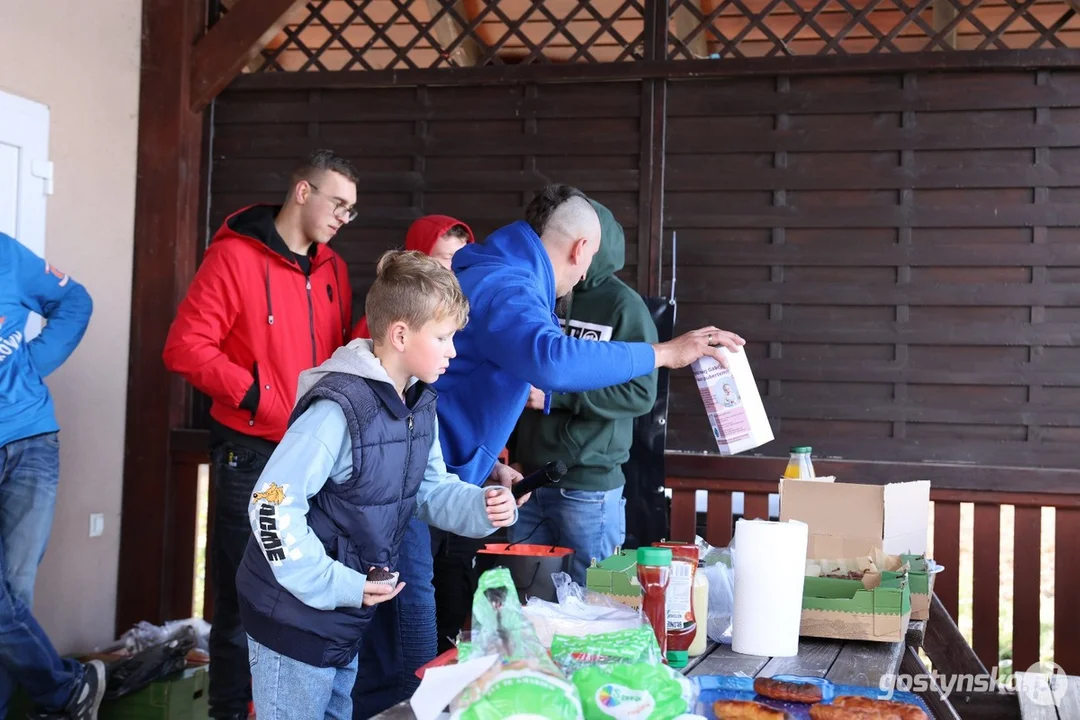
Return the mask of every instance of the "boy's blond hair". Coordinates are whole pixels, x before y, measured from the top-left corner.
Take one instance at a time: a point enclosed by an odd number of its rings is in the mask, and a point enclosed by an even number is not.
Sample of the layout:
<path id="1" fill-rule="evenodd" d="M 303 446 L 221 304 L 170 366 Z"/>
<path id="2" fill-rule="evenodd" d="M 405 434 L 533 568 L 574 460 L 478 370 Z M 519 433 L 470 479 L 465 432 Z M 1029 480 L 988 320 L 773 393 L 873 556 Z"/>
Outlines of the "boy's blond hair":
<path id="1" fill-rule="evenodd" d="M 392 324 L 399 321 L 405 322 L 412 330 L 418 330 L 431 320 L 455 319 L 458 329 L 464 328 L 468 317 L 469 305 L 454 274 L 432 258 L 418 251 L 391 250 L 385 253 L 377 264 L 377 278 L 366 296 L 365 309 L 371 336 L 375 342 L 381 343 Z"/>

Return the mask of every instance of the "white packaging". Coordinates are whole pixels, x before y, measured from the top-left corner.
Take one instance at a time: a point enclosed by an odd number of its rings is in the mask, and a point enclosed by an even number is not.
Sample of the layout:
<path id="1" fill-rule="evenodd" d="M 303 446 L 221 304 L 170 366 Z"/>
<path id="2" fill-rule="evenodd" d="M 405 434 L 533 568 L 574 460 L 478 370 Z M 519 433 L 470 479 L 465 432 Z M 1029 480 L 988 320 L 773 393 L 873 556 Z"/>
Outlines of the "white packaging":
<path id="1" fill-rule="evenodd" d="M 774 436 L 757 388 L 745 351 L 731 352 L 725 348 L 721 348 L 726 355 L 729 367 L 725 368 L 713 357 L 704 357 L 693 363 L 692 368 L 720 454 L 733 455 L 758 447 L 773 440 Z"/>

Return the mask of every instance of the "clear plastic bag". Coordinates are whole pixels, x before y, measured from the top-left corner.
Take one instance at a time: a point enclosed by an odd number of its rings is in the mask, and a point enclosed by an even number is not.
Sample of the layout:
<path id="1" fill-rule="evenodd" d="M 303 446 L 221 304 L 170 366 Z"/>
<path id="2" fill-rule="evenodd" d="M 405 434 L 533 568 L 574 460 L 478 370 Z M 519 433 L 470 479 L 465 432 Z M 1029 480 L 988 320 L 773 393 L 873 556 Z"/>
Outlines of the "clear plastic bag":
<path id="1" fill-rule="evenodd" d="M 109 653 L 119 651 L 134 654 L 156 645 L 166 642 L 186 628 L 191 628 L 195 640 L 194 649 L 207 653 L 209 652 L 209 644 L 210 624 L 201 618 L 188 618 L 190 619 L 170 621 L 160 626 L 143 621 L 139 622 L 128 630 L 115 642 L 96 650 Z"/>
<path id="2" fill-rule="evenodd" d="M 559 602 L 555 603 L 531 597 L 523 609 L 524 614 L 531 622 L 543 647 L 551 647 L 553 636 L 560 635 L 578 637 L 639 627 L 645 621 L 638 610 L 622 604 L 604 595 L 590 591 L 573 582 L 567 573 L 553 573 L 552 578 Z"/>
<path id="3" fill-rule="evenodd" d="M 731 644 L 732 618 L 734 602 L 734 573 L 733 566 L 734 548 L 733 544 L 726 548 L 710 547 L 704 557 L 705 563 L 704 571 L 709 582 L 708 616 L 706 629 L 709 639 L 717 643 Z"/>

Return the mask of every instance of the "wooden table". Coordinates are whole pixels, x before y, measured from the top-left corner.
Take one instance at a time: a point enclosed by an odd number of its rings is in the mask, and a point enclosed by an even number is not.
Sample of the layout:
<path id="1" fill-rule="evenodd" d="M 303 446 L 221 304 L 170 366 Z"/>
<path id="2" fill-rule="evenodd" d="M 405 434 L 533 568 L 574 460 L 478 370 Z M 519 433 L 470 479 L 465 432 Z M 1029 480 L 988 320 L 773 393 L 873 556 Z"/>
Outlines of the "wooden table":
<path id="1" fill-rule="evenodd" d="M 878 688 L 883 677 L 898 675 L 906 646 L 905 642 L 888 643 L 848 641 L 802 638 L 796 657 L 772 658 L 737 654 L 727 645 L 715 645 L 688 667 L 688 676 L 722 675 L 752 677 L 771 677 L 777 675 L 794 675 L 824 678 L 836 684 Z"/>
<path id="2" fill-rule="evenodd" d="M 1045 676 L 1033 673 L 1017 673 L 1017 696 L 1022 720 L 1080 720 L 1080 676 L 1067 676 L 1065 694 L 1054 706 L 1045 700 L 1051 697 L 1049 683 Z"/>
<path id="3" fill-rule="evenodd" d="M 789 658 L 771 658 L 736 654 L 726 645 L 711 643 L 705 654 L 692 660 L 683 672 L 691 677 L 713 675 L 740 675 L 750 677 L 790 674 L 825 678 L 837 684 L 879 688 L 882 676 L 898 674 L 907 646 L 921 647 L 926 622 L 912 622 L 906 642 L 884 643 L 831 640 L 801 639 L 797 656 Z M 376 720 L 415 720 L 407 701 L 376 716 Z"/>

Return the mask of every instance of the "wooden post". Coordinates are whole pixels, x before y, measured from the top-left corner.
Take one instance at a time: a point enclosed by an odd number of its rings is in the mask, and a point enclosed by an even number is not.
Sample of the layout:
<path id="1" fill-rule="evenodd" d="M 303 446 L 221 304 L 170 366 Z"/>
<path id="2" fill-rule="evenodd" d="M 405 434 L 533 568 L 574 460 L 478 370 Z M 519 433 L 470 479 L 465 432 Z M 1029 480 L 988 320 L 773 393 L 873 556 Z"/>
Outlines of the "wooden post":
<path id="1" fill-rule="evenodd" d="M 200 197 L 204 195 L 204 108 L 277 33 L 302 0 L 239 0 L 213 29 L 206 33 L 206 0 L 145 0 L 143 6 L 142 58 L 135 226 L 135 249 L 119 577 L 116 622 L 121 633 L 141 619 L 155 623 L 190 615 L 196 496 L 191 464 L 175 466 L 170 455 L 170 429 L 187 425 L 191 393 L 184 382 L 166 371 L 161 355 L 176 308 L 191 282 L 204 232 L 199 223 Z"/>
<path id="2" fill-rule="evenodd" d="M 202 173 L 203 115 L 189 110 L 189 78 L 194 41 L 204 30 L 206 3 L 202 0 L 144 0 L 135 222 L 135 248 L 125 449 L 123 504 L 116 620 L 118 632 L 124 632 L 141 619 L 157 624 L 172 617 L 175 523 L 179 514 L 171 499 L 186 496 L 173 490 L 169 456 L 169 428 L 182 422 L 188 408 L 182 383 L 170 377 L 160 357 L 176 305 L 192 278 L 200 234 L 198 226 L 199 192 Z M 187 522 L 195 523 L 193 506 Z"/>

